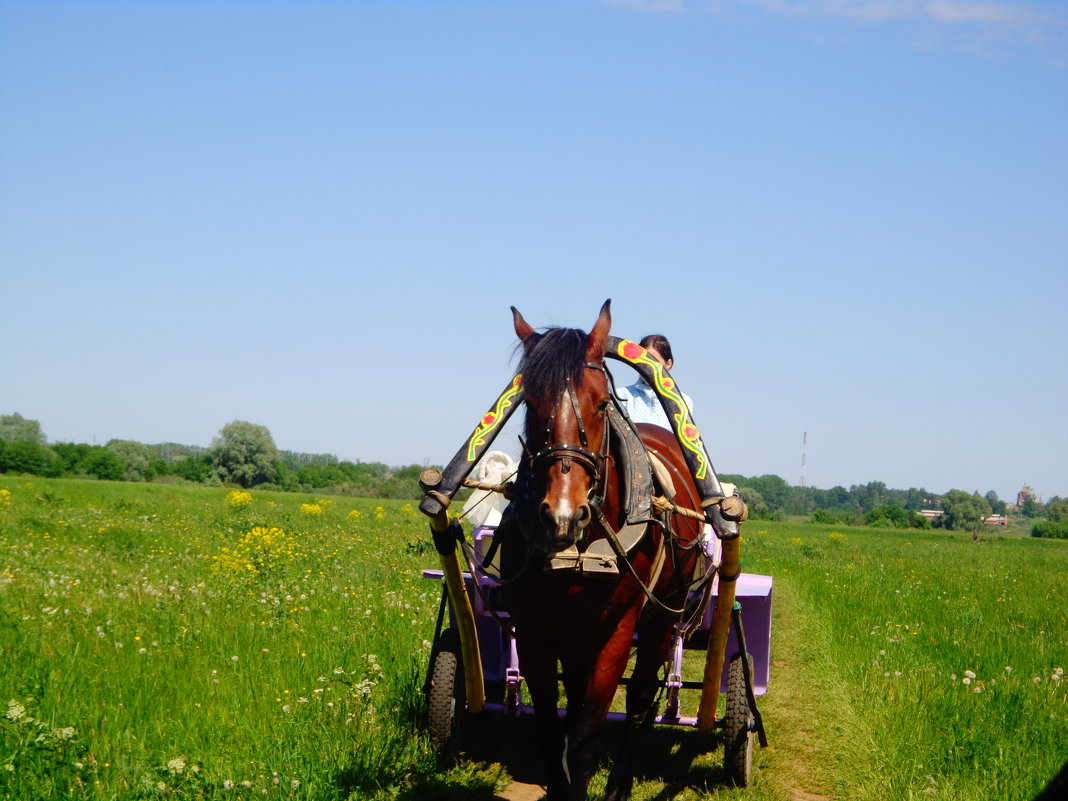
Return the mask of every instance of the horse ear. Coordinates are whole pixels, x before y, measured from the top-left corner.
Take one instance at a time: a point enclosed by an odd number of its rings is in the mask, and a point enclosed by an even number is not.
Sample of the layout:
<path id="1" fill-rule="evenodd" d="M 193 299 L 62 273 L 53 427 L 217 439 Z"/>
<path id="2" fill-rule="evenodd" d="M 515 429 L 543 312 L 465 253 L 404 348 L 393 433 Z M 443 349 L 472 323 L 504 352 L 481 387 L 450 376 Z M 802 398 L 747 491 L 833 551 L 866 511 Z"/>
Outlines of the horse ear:
<path id="1" fill-rule="evenodd" d="M 520 340 L 526 343 L 532 337 L 536 336 L 534 329 L 528 324 L 516 308 L 512 305 L 511 309 L 513 316 L 515 331 Z"/>
<path id="2" fill-rule="evenodd" d="M 611 324 L 610 304 L 612 300 L 608 299 L 602 306 L 598 319 L 588 337 L 586 348 L 586 358 L 588 362 L 599 362 L 603 360 Z"/>

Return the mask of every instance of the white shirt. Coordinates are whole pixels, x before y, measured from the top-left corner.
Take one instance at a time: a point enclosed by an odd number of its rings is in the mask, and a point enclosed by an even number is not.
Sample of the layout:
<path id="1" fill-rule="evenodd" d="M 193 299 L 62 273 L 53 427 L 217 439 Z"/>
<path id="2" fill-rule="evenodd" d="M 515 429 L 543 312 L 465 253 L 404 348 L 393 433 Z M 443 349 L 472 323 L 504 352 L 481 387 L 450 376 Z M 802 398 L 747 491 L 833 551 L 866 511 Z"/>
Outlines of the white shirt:
<path id="1" fill-rule="evenodd" d="M 617 389 L 617 394 L 621 399 L 623 407 L 632 421 L 636 423 L 652 423 L 668 429 L 674 430 L 653 387 L 641 380 L 631 385 Z M 693 401 L 686 393 L 681 393 L 689 409 L 691 416 L 693 412 Z"/>

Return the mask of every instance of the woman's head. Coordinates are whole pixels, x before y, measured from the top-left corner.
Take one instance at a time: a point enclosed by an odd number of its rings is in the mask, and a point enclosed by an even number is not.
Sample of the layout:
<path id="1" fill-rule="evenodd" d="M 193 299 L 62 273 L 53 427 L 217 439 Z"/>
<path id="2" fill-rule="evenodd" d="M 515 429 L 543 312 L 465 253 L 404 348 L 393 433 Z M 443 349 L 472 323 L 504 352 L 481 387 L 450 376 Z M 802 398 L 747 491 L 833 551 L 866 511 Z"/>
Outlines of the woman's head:
<path id="1" fill-rule="evenodd" d="M 673 364 L 673 357 L 670 343 L 664 335 L 660 334 L 648 334 L 639 341 L 640 346 L 651 352 L 669 371 Z"/>

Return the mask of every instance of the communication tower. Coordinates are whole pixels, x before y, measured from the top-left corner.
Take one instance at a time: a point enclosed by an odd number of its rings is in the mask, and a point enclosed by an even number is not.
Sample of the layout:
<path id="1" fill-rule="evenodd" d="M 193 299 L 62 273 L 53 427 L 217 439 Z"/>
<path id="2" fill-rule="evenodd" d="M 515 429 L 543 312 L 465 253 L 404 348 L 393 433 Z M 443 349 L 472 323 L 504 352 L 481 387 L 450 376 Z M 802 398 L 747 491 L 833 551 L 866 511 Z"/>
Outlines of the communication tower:
<path id="1" fill-rule="evenodd" d="M 807 430 L 803 434 L 803 438 L 801 460 L 801 464 L 800 487 L 806 487 L 806 473 L 807 469 L 806 460 L 807 436 Z"/>

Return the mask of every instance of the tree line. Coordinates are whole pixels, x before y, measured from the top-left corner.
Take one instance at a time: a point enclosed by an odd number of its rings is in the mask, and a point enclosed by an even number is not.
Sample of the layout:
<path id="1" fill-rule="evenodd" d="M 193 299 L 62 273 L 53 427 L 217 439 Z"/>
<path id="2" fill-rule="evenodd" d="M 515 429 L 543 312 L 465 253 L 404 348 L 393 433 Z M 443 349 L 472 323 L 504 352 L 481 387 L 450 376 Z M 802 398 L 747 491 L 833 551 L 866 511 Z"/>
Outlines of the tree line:
<path id="1" fill-rule="evenodd" d="M 112 440 L 102 446 L 82 443 L 48 443 L 38 421 L 28 419 L 16 414 L 0 415 L 0 472 L 54 477 L 85 477 L 106 480 L 143 481 L 186 481 L 214 485 L 232 485 L 269 490 L 294 491 L 323 490 L 363 497 L 418 499 L 422 494 L 417 482 L 422 466 L 391 467 L 381 462 L 350 462 L 328 454 L 307 454 L 278 449 L 267 427 L 244 421 L 233 421 L 222 428 L 209 447 L 172 443 L 146 444 L 131 440 Z"/>
<path id="2" fill-rule="evenodd" d="M 846 488 L 839 486 L 828 489 L 790 485 L 778 475 L 765 475 L 757 477 L 723 474 L 721 480 L 735 483 L 753 518 L 775 519 L 790 516 L 808 516 L 815 522 L 829 524 L 839 523 L 894 528 L 926 528 L 937 527 L 954 530 L 973 529 L 988 515 L 1006 513 L 1008 505 L 993 489 L 984 494 L 953 489 L 944 494 L 934 493 L 922 488 L 892 489 L 879 480 Z M 1044 506 L 1028 495 L 1018 512 L 1036 523 L 1034 535 L 1068 538 L 1068 499 L 1054 498 Z M 920 513 L 930 510 L 942 513 L 932 519 Z"/>
<path id="3" fill-rule="evenodd" d="M 267 427 L 244 421 L 233 421 L 223 427 L 208 448 L 172 443 L 149 445 L 129 440 L 111 440 L 104 446 L 69 443 L 48 443 L 38 422 L 16 414 L 0 416 L 0 471 L 53 477 L 80 476 L 126 481 L 181 480 L 209 484 L 290 491 L 320 490 L 365 497 L 418 499 L 422 494 L 417 482 L 422 466 L 389 467 L 383 463 L 342 461 L 330 454 L 309 454 L 278 450 Z M 894 528 L 928 528 L 933 526 L 959 530 L 976 528 L 987 514 L 1005 514 L 1007 505 L 992 489 L 984 495 L 953 489 L 942 495 L 921 488 L 891 489 L 881 482 L 826 489 L 791 485 L 777 475 L 747 476 L 724 474 L 719 478 L 736 485 L 753 518 L 768 519 L 803 516 L 824 524 L 852 524 Z M 1054 498 L 1045 506 L 1028 497 L 1019 513 L 1035 520 L 1034 536 L 1068 538 L 1068 499 Z M 920 513 L 923 509 L 942 512 L 933 520 Z"/>

